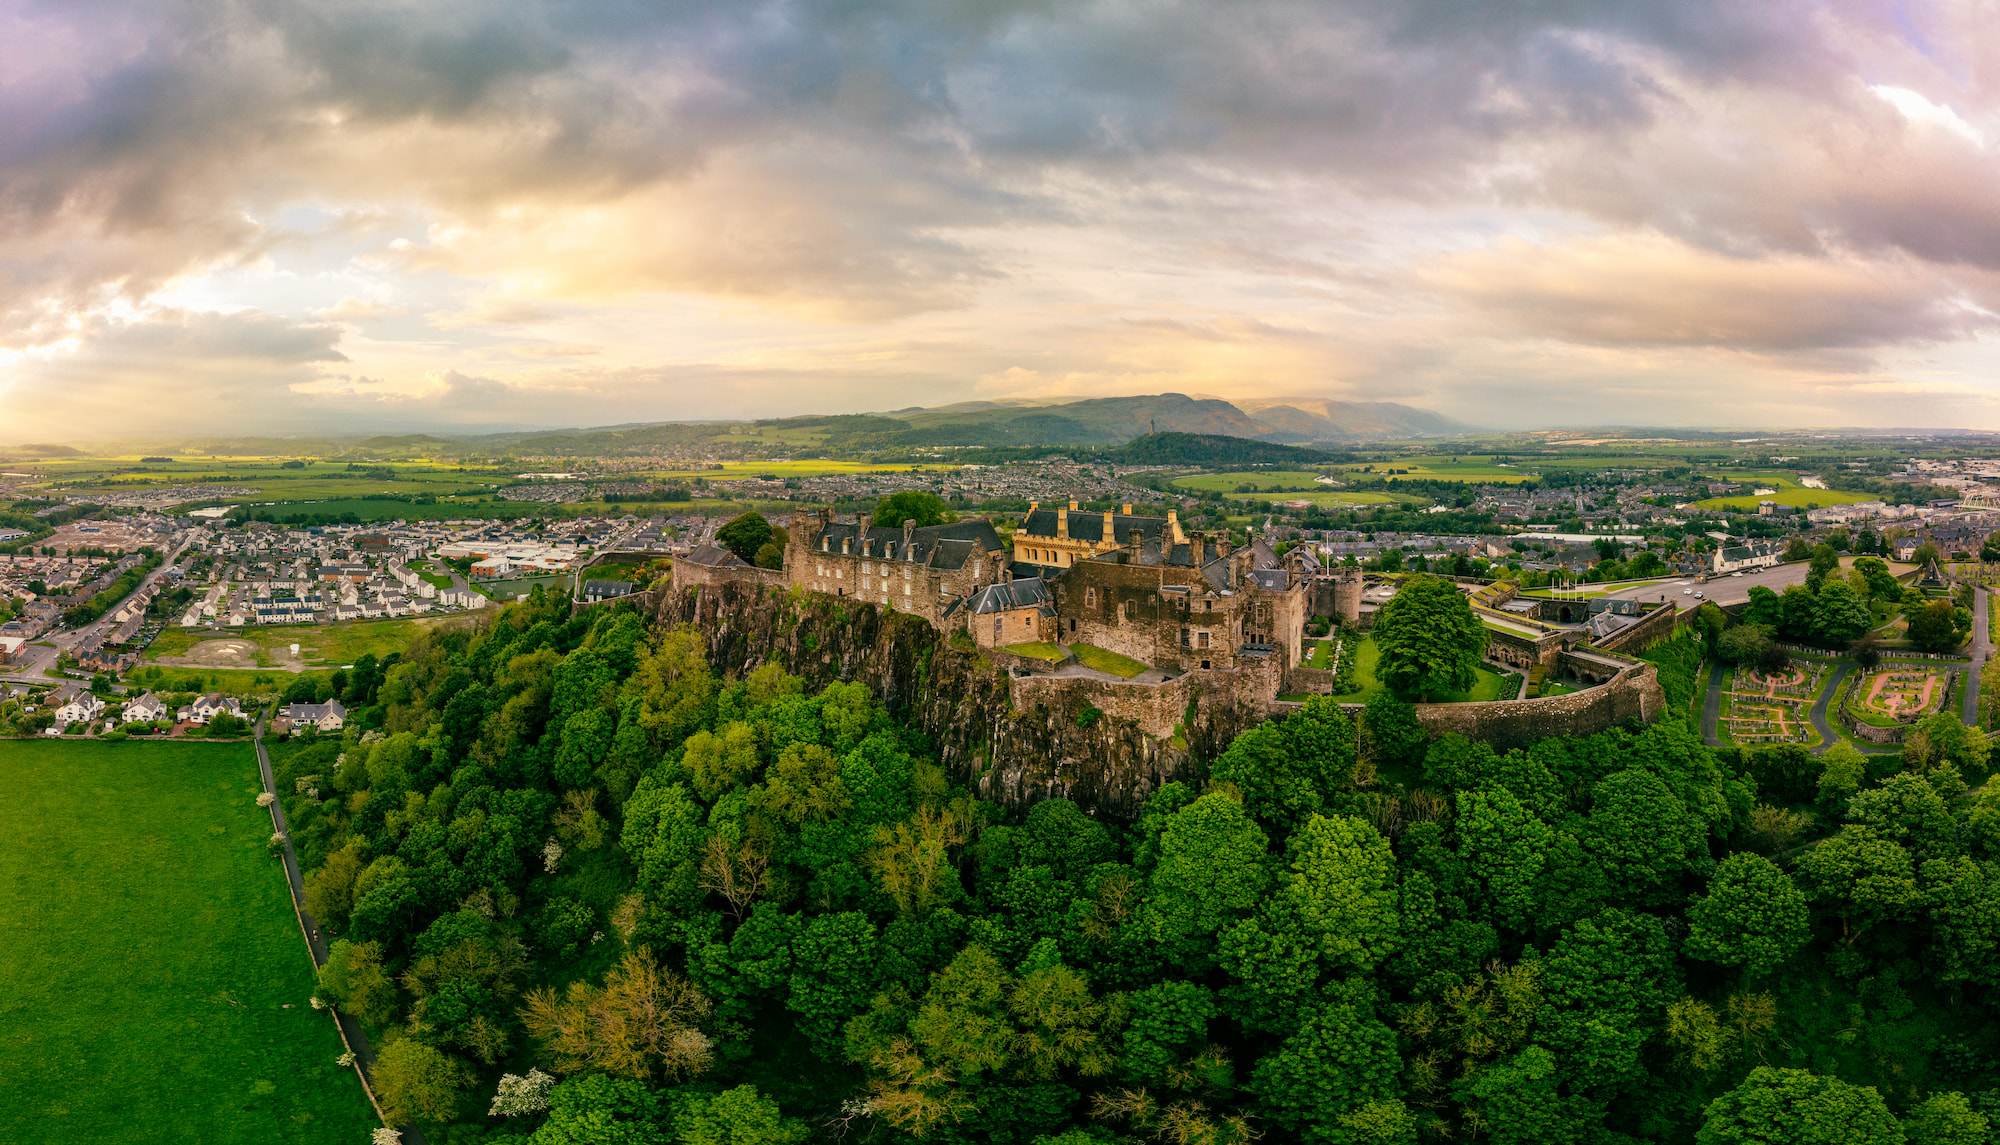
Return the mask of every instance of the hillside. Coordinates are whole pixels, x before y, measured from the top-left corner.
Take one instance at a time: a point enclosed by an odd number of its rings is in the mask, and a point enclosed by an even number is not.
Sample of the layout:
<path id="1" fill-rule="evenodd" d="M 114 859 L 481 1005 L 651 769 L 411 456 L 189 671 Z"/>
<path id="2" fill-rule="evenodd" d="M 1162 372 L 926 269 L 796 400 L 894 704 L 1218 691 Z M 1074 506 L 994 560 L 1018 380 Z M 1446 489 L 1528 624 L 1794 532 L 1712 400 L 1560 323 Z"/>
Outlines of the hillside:
<path id="1" fill-rule="evenodd" d="M 1321 451 L 1237 437 L 1162 432 L 1142 436 L 1115 448 L 1102 451 L 1100 456 L 1109 461 L 1140 465 L 1193 465 L 1211 468 L 1262 465 L 1304 466 L 1333 460 L 1332 455 Z"/>
<path id="2" fill-rule="evenodd" d="M 1392 402 L 1353 402 L 1307 399 L 1243 400 L 1236 403 L 1245 413 L 1290 440 L 1327 441 L 1370 439 L 1391 439 L 1461 433 L 1471 427 L 1431 411 Z"/>

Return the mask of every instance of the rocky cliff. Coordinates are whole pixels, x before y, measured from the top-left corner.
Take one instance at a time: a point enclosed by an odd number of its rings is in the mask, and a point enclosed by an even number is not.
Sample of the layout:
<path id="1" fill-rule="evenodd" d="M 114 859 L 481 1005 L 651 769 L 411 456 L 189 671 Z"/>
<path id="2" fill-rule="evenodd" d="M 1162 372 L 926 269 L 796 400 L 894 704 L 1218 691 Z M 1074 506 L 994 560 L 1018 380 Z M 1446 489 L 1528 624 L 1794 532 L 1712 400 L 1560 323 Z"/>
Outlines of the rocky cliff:
<path id="1" fill-rule="evenodd" d="M 1135 721 L 1099 710 L 1074 689 L 1044 689 L 1033 707 L 1017 711 L 1007 671 L 963 642 L 959 646 L 920 618 L 864 603 L 755 585 L 719 584 L 657 594 L 652 601 L 656 621 L 667 626 L 691 625 L 707 639 L 711 664 L 731 679 L 772 661 L 816 688 L 838 681 L 858 681 L 935 742 L 943 764 L 983 798 L 1018 807 L 1049 797 L 1064 797 L 1108 818 L 1133 819 L 1145 798 L 1165 782 L 1200 779 L 1208 762 L 1262 714 L 1233 691 L 1211 689 L 1192 696 L 1175 742 L 1146 735 Z"/>

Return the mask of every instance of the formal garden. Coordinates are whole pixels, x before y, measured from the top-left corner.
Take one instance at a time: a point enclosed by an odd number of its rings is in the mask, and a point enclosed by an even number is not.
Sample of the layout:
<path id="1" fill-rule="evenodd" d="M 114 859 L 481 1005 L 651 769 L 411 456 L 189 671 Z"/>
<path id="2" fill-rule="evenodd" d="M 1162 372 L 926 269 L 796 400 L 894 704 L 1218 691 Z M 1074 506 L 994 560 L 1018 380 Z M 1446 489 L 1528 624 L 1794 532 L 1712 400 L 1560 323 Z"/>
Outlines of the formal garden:
<path id="1" fill-rule="evenodd" d="M 1911 723 L 1945 708 L 1953 673 L 1902 664 L 1888 664 L 1862 677 L 1848 692 L 1847 709 L 1855 718 L 1874 726 L 1885 727 Z"/>
<path id="2" fill-rule="evenodd" d="M 252 745 L 0 741 L 0 958 L 0 1140 L 12 1142 L 197 1142 L 207 1145 L 362 1143 L 376 1123 L 354 1071 L 338 1062 L 344 1049 L 331 1019 L 310 1005 L 315 980 L 278 862 L 270 850 L 271 821 L 256 801 L 261 787 Z"/>

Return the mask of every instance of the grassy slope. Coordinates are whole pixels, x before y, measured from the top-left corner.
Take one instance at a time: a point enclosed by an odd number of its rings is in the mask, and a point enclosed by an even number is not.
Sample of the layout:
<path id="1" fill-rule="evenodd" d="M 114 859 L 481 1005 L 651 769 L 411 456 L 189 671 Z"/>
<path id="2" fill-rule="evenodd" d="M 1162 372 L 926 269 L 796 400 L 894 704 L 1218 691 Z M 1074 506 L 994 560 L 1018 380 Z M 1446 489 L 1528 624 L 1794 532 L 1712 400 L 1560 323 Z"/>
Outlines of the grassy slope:
<path id="1" fill-rule="evenodd" d="M 313 979 L 277 861 L 267 856 L 268 816 L 253 803 L 259 786 L 250 746 L 0 742 L 0 1016 L 0 1141 L 347 1143 L 364 1141 L 373 1119 L 354 1073 L 334 1063 L 343 1048 L 329 1017 L 308 1007 Z"/>
<path id="2" fill-rule="evenodd" d="M 1094 669 L 1125 678 L 1131 678 L 1145 671 L 1148 666 L 1139 661 L 1093 645 L 1073 643 L 1068 646 L 1083 664 Z"/>

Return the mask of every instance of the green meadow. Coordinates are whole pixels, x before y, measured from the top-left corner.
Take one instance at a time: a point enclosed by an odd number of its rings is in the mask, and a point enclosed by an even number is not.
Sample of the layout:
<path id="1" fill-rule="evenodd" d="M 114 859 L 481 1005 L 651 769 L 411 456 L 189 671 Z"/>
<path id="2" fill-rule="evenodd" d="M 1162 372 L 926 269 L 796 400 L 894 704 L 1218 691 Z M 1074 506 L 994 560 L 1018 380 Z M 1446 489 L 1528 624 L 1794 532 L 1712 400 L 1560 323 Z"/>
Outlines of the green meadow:
<path id="1" fill-rule="evenodd" d="M 19 1142 L 186 1143 L 190 1145 L 352 1145 L 365 1140 L 375 1121 L 354 1071 L 336 1064 L 343 1047 L 330 1016 L 309 1006 L 314 976 L 277 860 L 269 855 L 270 818 L 254 801 L 260 786 L 250 744 L 196 744 L 0 741 L 0 1141 Z"/>

